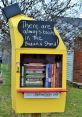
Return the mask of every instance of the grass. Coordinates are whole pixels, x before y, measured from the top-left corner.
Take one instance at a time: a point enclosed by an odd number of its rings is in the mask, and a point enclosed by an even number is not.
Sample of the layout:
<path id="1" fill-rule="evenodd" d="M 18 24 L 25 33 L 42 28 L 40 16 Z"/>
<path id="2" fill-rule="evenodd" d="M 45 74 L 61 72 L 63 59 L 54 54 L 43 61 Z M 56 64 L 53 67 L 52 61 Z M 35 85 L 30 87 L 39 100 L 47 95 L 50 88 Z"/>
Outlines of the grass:
<path id="1" fill-rule="evenodd" d="M 71 85 L 70 84 L 66 87 L 68 87 L 67 99 L 65 112 L 63 113 L 47 113 L 41 114 L 41 117 L 82 117 L 82 89 L 75 88 Z M 10 77 L 10 73 L 7 67 L 5 66 L 2 67 L 3 72 L 4 82 L 3 84 L 0 84 L 0 117 L 31 117 L 31 115 L 29 114 L 16 114 L 12 111 L 11 102 L 11 95 L 10 97 L 11 90 L 10 92 L 11 88 Z"/>

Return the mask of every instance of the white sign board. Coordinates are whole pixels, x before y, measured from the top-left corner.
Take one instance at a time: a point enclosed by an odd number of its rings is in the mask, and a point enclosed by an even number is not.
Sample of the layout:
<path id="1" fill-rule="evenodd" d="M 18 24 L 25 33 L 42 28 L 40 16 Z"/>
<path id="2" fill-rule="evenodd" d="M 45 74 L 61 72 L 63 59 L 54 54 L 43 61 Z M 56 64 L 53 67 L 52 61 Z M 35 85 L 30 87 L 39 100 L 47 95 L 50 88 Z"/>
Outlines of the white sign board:
<path id="1" fill-rule="evenodd" d="M 44 93 L 41 93 L 37 92 L 35 93 L 24 93 L 24 98 L 60 98 L 60 93 L 58 92 L 53 92 L 55 93 L 51 92 L 47 93 L 48 92 Z"/>

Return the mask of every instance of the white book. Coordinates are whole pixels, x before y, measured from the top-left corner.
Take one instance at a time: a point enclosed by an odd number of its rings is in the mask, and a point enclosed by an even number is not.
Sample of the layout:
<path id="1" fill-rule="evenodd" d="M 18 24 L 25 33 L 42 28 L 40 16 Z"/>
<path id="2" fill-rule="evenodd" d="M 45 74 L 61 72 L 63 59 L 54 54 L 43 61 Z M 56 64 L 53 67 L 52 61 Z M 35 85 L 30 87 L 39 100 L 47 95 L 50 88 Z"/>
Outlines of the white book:
<path id="1" fill-rule="evenodd" d="M 28 64 L 23 64 L 26 66 L 43 66 L 44 68 L 45 64 L 37 63 L 30 63 Z"/>
<path id="2" fill-rule="evenodd" d="M 38 69 L 38 71 L 34 70 L 27 70 L 26 73 L 43 73 L 43 71 L 39 71 Z"/>

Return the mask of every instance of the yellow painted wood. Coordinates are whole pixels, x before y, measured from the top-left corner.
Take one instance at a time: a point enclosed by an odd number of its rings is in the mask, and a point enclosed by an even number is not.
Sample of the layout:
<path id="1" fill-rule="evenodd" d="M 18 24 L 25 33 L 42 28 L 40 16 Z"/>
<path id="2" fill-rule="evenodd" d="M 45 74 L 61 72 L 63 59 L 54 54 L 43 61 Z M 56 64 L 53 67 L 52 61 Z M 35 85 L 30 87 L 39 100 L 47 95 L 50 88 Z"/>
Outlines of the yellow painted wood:
<path id="1" fill-rule="evenodd" d="M 64 112 L 65 108 L 66 96 L 66 92 L 62 92 L 60 95 L 60 98 L 56 99 L 24 99 L 23 94 L 24 93 L 19 93 L 18 94 L 17 89 L 20 89 L 20 78 L 20 74 L 21 73 L 17 72 L 17 66 L 18 66 L 20 70 L 20 54 L 61 54 L 63 56 L 62 63 L 63 61 L 62 78 L 62 88 L 55 88 L 58 89 L 66 89 L 66 57 L 67 53 L 66 52 L 66 48 L 58 32 L 55 27 L 54 30 L 55 34 L 58 36 L 59 40 L 59 44 L 57 48 L 21 48 L 21 46 L 23 43 L 23 38 L 19 31 L 18 30 L 18 24 L 20 20 L 33 20 L 32 18 L 24 16 L 25 15 L 18 15 L 16 16 L 15 16 L 11 18 L 10 18 L 8 23 L 9 23 L 11 39 L 12 47 L 12 65 L 11 82 L 11 91 L 12 103 L 12 107 L 15 111 L 17 113 L 40 113 L 45 112 L 43 113 L 50 112 Z M 26 88 L 21 88 L 22 89 L 28 89 Z M 43 88 L 37 88 L 40 89 L 45 89 Z M 32 89 L 33 88 L 28 88 L 30 89 Z"/>

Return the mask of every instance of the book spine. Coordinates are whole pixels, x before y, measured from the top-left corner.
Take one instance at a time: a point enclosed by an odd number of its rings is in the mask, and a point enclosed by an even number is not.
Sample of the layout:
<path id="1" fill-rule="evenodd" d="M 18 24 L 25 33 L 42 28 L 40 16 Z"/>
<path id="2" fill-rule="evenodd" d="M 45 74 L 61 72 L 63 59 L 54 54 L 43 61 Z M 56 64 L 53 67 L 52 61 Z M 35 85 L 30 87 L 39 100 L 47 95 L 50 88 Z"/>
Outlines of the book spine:
<path id="1" fill-rule="evenodd" d="M 42 78 L 28 78 L 25 80 L 30 81 L 42 81 Z"/>
<path id="2" fill-rule="evenodd" d="M 55 86 L 56 74 L 56 64 L 52 64 L 52 78 L 51 83 L 51 87 L 54 88 Z"/>
<path id="3" fill-rule="evenodd" d="M 22 73 L 21 84 L 22 88 L 24 85 L 24 66 L 22 66 Z"/>
<path id="4" fill-rule="evenodd" d="M 51 87 L 51 79 L 52 71 L 51 64 L 47 64 L 46 67 L 46 76 L 45 83 L 45 87 Z"/>
<path id="5" fill-rule="evenodd" d="M 26 84 L 29 84 L 34 85 L 32 84 L 37 85 L 35 84 L 39 85 L 43 85 L 43 82 L 41 81 L 34 81 L 36 82 L 30 81 L 26 81 Z"/>
<path id="6" fill-rule="evenodd" d="M 39 69 L 43 69 L 45 67 L 41 66 L 26 66 L 26 69 L 36 69 L 34 70 Z"/>
<path id="7" fill-rule="evenodd" d="M 52 75 L 52 64 L 49 64 L 49 68 L 48 75 L 49 76 L 48 79 L 48 87 L 51 87 L 51 83 Z"/>
<path id="8" fill-rule="evenodd" d="M 27 74 L 30 73 L 43 73 L 43 71 L 39 71 L 33 70 L 35 71 L 31 70 L 27 70 L 26 72 Z"/>
<path id="9" fill-rule="evenodd" d="M 23 64 L 26 66 L 45 66 L 45 64 L 41 63 L 31 63 L 27 64 Z"/>
<path id="10" fill-rule="evenodd" d="M 34 88 L 37 87 L 35 88 L 41 87 L 42 89 L 43 85 L 33 85 L 29 84 L 27 85 L 26 83 L 26 87 L 30 87 Z"/>
<path id="11" fill-rule="evenodd" d="M 48 74 L 49 64 L 46 64 L 46 74 L 45 83 L 45 87 L 48 87 Z"/>
<path id="12" fill-rule="evenodd" d="M 42 76 L 36 75 L 26 75 L 26 78 L 44 78 L 46 76 L 44 75 L 40 75 Z"/>
<path id="13" fill-rule="evenodd" d="M 46 68 L 36 69 L 31 68 L 33 69 L 26 69 L 26 73 L 28 71 L 34 71 L 32 72 L 39 71 L 43 72 L 45 69 Z"/>

